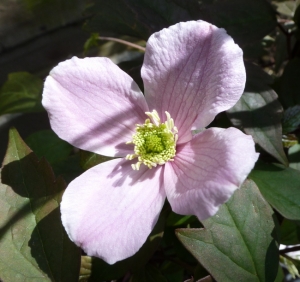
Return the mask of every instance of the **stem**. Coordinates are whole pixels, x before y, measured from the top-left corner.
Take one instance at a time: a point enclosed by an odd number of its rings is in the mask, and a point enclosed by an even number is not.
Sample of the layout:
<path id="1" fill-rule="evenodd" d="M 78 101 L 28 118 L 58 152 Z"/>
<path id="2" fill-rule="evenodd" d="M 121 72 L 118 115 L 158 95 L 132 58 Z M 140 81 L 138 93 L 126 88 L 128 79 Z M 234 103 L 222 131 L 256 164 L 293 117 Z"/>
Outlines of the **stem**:
<path id="1" fill-rule="evenodd" d="M 99 37 L 99 40 L 104 40 L 117 42 L 131 47 L 134 48 L 135 48 L 143 52 L 145 52 L 145 48 L 139 45 L 132 43 L 128 41 L 112 37 L 101 37 L 103 36 Z"/>
<path id="2" fill-rule="evenodd" d="M 291 49 L 291 33 L 290 33 L 287 31 L 285 29 L 281 24 L 277 22 L 277 25 L 279 28 L 283 33 L 286 37 L 287 50 L 289 59 L 291 59 L 292 54 Z"/>
<path id="3" fill-rule="evenodd" d="M 300 246 L 295 246 L 297 247 L 292 247 L 283 249 L 278 252 L 282 255 L 290 252 L 299 251 L 300 250 Z"/>

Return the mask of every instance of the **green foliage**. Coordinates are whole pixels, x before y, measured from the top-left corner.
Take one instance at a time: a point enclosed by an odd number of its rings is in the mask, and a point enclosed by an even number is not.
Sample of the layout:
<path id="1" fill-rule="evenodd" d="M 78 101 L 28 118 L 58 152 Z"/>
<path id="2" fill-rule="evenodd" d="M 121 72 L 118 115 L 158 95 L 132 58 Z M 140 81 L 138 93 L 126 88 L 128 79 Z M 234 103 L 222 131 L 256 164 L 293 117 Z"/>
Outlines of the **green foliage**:
<path id="1" fill-rule="evenodd" d="M 271 6 L 266 0 L 117 0 L 106 1 L 56 0 L 20 0 L 21 8 L 15 13 L 27 29 L 17 31 L 15 37 L 23 41 L 50 30 L 54 30 L 87 16 L 86 29 L 92 32 L 82 51 L 93 53 L 99 42 L 99 36 L 133 36 L 130 41 L 147 40 L 151 34 L 178 22 L 192 20 L 205 20 L 225 29 L 243 49 L 245 59 L 254 63 L 246 63 L 247 81 L 244 93 L 236 105 L 226 113 L 219 114 L 210 126 L 229 127 L 231 123 L 253 137 L 262 152 L 260 158 L 265 161 L 280 162 L 286 166 L 259 162 L 250 175 L 251 180 L 247 180 L 228 202 L 222 206 L 216 215 L 200 223 L 195 216 L 181 215 L 171 212 L 167 202 L 153 231 L 142 248 L 131 258 L 110 265 L 99 259 L 81 255 L 80 250 L 68 239 L 60 220 L 59 204 L 66 184 L 90 168 L 111 159 L 94 153 L 75 149 L 48 130 L 34 133 L 25 140 L 30 150 L 13 128 L 10 132 L 9 145 L 1 172 L 0 195 L 0 281 L 79 281 L 103 281 L 107 280 L 153 282 L 212 281 L 212 277 L 218 281 L 284 281 L 282 268 L 277 269 L 278 263 L 277 232 L 281 244 L 293 245 L 300 244 L 300 147 L 299 142 L 300 108 L 300 1 L 273 1 Z M 37 112 L 43 110 L 41 105 L 42 79 L 26 72 L 10 73 L 8 79 L 0 89 L 0 114 Z M 143 63 L 143 53 L 138 54 L 118 66 L 130 75 L 143 90 L 140 70 Z M 104 48 L 99 49 L 98 55 L 112 57 L 117 53 L 123 52 L 127 49 L 117 44 L 106 43 Z M 300 261 L 283 254 L 280 261 L 294 273 L 300 270 Z M 278 212 L 280 227 L 269 204 Z M 81 14 L 86 3 L 90 6 L 86 14 Z M 49 63 L 48 70 L 54 66 Z"/>
<path id="2" fill-rule="evenodd" d="M 87 170 L 92 167 L 103 162 L 105 162 L 113 159 L 113 158 L 100 155 L 90 152 L 82 150 L 80 152 L 80 164 L 83 170 Z"/>
<path id="3" fill-rule="evenodd" d="M 18 72 L 9 74 L 8 79 L 5 84 L 1 87 L 0 92 L 0 115 L 11 113 L 18 113 L 35 112 L 43 110 L 41 103 L 41 96 L 43 85 L 43 81 L 39 78 L 31 74 L 24 72 Z"/>
<path id="4" fill-rule="evenodd" d="M 62 140 L 51 130 L 45 130 L 32 133 L 26 140 L 27 145 L 34 151 L 38 158 L 44 157 L 48 162 L 52 165 L 65 159 L 69 156 L 73 149 L 73 147 L 68 143 Z"/>
<path id="5" fill-rule="evenodd" d="M 10 132 L 8 148 L 1 172 L 0 198 L 0 278 L 4 281 L 27 281 L 31 280 L 46 281 L 77 281 L 80 261 L 80 251 L 69 239 L 60 221 L 59 205 L 65 184 L 62 178 L 55 179 L 51 168 L 45 159 L 39 160 L 21 138 L 16 130 L 12 128 Z"/>
<path id="6" fill-rule="evenodd" d="M 281 214 L 287 219 L 296 220 L 300 220 L 300 176 L 299 171 L 289 168 L 283 166 L 278 164 L 269 164 L 259 163 L 251 173 L 250 178 L 255 181 L 265 199 Z"/>
<path id="7" fill-rule="evenodd" d="M 288 160 L 283 150 L 282 141 L 282 128 L 281 124 L 282 112 L 282 108 L 277 99 L 277 94 L 270 87 L 272 80 L 269 76 L 258 67 L 250 64 L 246 64 L 247 81 L 244 93 L 236 105 L 227 112 L 230 119 L 234 125 L 243 129 L 248 134 L 252 135 L 254 141 L 262 147 L 266 151 L 282 163 L 288 166 Z"/>
<path id="8" fill-rule="evenodd" d="M 285 219 L 284 219 L 281 224 L 280 227 L 280 243 L 286 245 L 293 245 L 300 244 L 300 221 L 293 221 Z"/>
<path id="9" fill-rule="evenodd" d="M 211 274 L 218 281 L 226 282 L 237 281 L 266 281 L 273 282 L 277 274 L 278 260 L 278 252 L 276 244 L 276 235 L 273 211 L 263 198 L 254 182 L 249 180 L 244 183 L 241 189 L 236 191 L 232 198 L 220 208 L 216 215 L 202 222 L 205 229 L 178 229 L 177 234 L 178 238 L 184 245 Z"/>
<path id="10" fill-rule="evenodd" d="M 275 12 L 267 2 L 262 0 L 254 0 L 250 1 L 244 0 L 208 1 L 210 0 L 200 1 L 192 0 L 188 1 L 176 0 L 157 0 L 153 1 L 147 0 L 138 0 L 106 1 L 95 1 L 91 11 L 96 15 L 89 21 L 87 26 L 91 31 L 105 33 L 111 32 L 124 35 L 128 35 L 147 40 L 151 34 L 173 24 L 182 21 L 203 19 L 210 22 L 220 27 L 224 27 L 228 32 L 232 36 L 236 39 L 239 44 L 251 43 L 254 40 L 260 39 L 274 29 L 276 24 Z"/>

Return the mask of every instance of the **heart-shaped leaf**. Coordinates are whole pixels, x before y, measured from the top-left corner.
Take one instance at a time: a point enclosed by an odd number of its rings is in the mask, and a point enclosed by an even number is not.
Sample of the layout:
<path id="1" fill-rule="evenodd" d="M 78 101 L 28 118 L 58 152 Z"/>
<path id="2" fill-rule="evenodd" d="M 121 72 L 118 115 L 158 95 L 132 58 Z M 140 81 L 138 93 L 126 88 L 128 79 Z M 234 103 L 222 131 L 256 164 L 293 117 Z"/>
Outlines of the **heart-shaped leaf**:
<path id="1" fill-rule="evenodd" d="M 61 224 L 59 206 L 62 194 L 65 188 L 65 182 L 60 178 L 56 180 L 51 168 L 45 159 L 39 160 L 21 138 L 16 130 L 12 129 L 9 135 L 9 144 L 1 172 L 0 195 L 0 278 L 4 281 L 78 281 L 78 277 L 80 262 L 80 250 L 70 241 Z"/>

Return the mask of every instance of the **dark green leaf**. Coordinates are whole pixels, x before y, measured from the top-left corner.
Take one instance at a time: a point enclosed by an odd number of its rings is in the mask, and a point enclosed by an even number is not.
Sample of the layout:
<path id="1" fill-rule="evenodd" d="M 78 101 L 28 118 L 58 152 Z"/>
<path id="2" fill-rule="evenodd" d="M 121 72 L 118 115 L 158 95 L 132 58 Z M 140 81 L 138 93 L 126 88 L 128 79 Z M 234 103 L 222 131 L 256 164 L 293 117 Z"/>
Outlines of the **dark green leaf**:
<path id="1" fill-rule="evenodd" d="M 60 178 L 56 180 L 49 164 L 43 159 L 39 161 L 33 152 L 28 148 L 15 129 L 11 129 L 9 139 L 9 144 L 1 173 L 0 197 L 0 278 L 4 281 L 77 281 L 80 263 L 80 251 L 68 238 L 61 223 L 59 207 L 61 196 L 65 188 L 65 182 Z"/>
<path id="2" fill-rule="evenodd" d="M 129 271 L 132 273 L 139 271 L 149 260 L 157 249 L 161 241 L 163 234 L 165 223 L 166 217 L 169 211 L 165 209 L 161 214 L 158 221 L 155 226 L 144 245 L 141 248 L 135 255 L 127 259 L 118 262 L 112 265 L 107 264 L 102 259 L 93 258 L 91 262 L 90 277 L 90 281 L 97 281 L 110 280 L 119 278 Z M 89 258 L 88 257 L 84 260 L 86 261 L 85 266 L 88 266 L 88 262 Z"/>
<path id="3" fill-rule="evenodd" d="M 300 94 L 299 96 L 300 88 L 300 81 L 299 77 L 300 69 L 300 58 L 295 58 L 290 61 L 289 62 L 286 66 L 283 74 L 279 81 L 278 93 L 280 100 L 285 108 L 291 107 L 297 104 L 300 104 Z"/>
<path id="4" fill-rule="evenodd" d="M 288 152 L 288 156 L 290 163 L 290 167 L 299 171 L 300 169 L 300 144 L 295 144 L 295 145 L 289 148 Z"/>
<path id="5" fill-rule="evenodd" d="M 300 105 L 295 105 L 295 106 L 287 108 L 284 113 L 282 125 L 283 134 L 286 134 L 292 132 L 298 128 L 300 124 Z"/>
<path id="6" fill-rule="evenodd" d="M 273 30 L 275 29 L 277 23 L 276 19 L 275 12 L 271 6 L 267 1 L 259 0 L 254 0 L 250 1 L 244 0 L 215 0 L 217 1 L 205 0 L 201 1 L 193 0 L 188 1 L 182 0 L 172 0 L 176 3 L 186 9 L 187 9 L 193 20 L 197 20 L 201 19 L 214 24 L 219 27 L 222 27 L 226 29 L 229 35 L 231 35 L 238 44 L 243 45 L 247 44 L 262 38 Z"/>
<path id="7" fill-rule="evenodd" d="M 168 282 L 168 281 L 161 273 L 158 268 L 150 264 L 147 264 L 145 267 L 133 275 L 131 282 Z"/>
<path id="8" fill-rule="evenodd" d="M 285 276 L 281 266 L 280 267 L 279 265 L 278 270 L 277 276 L 274 282 L 283 282 L 284 280 L 284 278 Z"/>
<path id="9" fill-rule="evenodd" d="M 65 159 L 69 156 L 72 151 L 73 147 L 69 144 L 61 139 L 51 130 L 45 130 L 32 133 L 26 140 L 27 145 L 34 151 L 38 158 L 45 157 L 51 165 Z"/>
<path id="10" fill-rule="evenodd" d="M 83 171 L 80 165 L 80 158 L 79 153 L 76 153 L 76 154 L 68 156 L 67 158 L 62 160 L 62 161 L 56 163 L 52 166 L 54 171 L 57 176 L 62 176 L 64 180 L 68 183 L 69 183 L 78 176 L 83 173 Z"/>
<path id="11" fill-rule="evenodd" d="M 43 109 L 41 105 L 41 96 L 43 85 L 43 81 L 39 78 L 26 72 L 10 73 L 8 79 L 5 83 L 0 90 L 0 115 L 9 113 L 28 112 L 35 112 L 40 111 Z"/>
<path id="12" fill-rule="evenodd" d="M 285 219 L 284 219 L 281 224 L 280 229 L 280 243 L 286 245 L 291 245 L 300 244 L 300 221 L 293 221 Z"/>
<path id="13" fill-rule="evenodd" d="M 92 167 L 99 164 L 113 159 L 114 158 L 110 157 L 99 155 L 95 153 L 90 152 L 81 150 L 80 153 L 80 164 L 83 170 L 87 170 Z"/>
<path id="14" fill-rule="evenodd" d="M 247 79 L 245 92 L 235 106 L 228 111 L 227 112 L 230 119 L 234 125 L 243 129 L 248 134 L 252 135 L 255 142 L 259 144 L 263 149 L 285 165 L 288 165 L 288 161 L 283 150 L 282 141 L 282 130 L 281 126 L 282 108 L 277 99 L 277 94 L 268 86 L 271 82 L 271 78 L 258 67 L 254 65 L 246 64 Z"/>
<path id="15" fill-rule="evenodd" d="M 254 0 L 250 1 L 244 0 L 218 0 L 214 1 L 206 0 L 202 1 L 192 0 L 187 1 L 183 0 L 135 0 L 107 1 L 101 0 L 96 2 L 91 11 L 96 14 L 88 24 L 89 29 L 96 32 L 115 33 L 122 35 L 128 35 L 147 40 L 149 36 L 153 33 L 171 25 L 182 21 L 203 19 L 225 29 L 239 43 L 250 43 L 263 37 L 274 29 L 276 25 L 276 21 L 275 12 L 267 1 L 260 0 Z"/>
<path id="16" fill-rule="evenodd" d="M 254 182 L 247 180 L 240 189 L 236 191 L 232 197 L 226 204 L 222 205 L 216 215 L 202 222 L 205 228 L 203 229 L 178 229 L 177 234 L 178 238 L 185 246 L 209 272 L 217 281 L 227 282 L 238 281 L 266 281 L 273 282 L 277 274 L 278 260 L 278 250 L 276 245 L 274 216 L 271 208 L 261 195 L 257 187 Z"/>
<path id="17" fill-rule="evenodd" d="M 34 20 L 41 25 L 43 25 L 44 29 L 50 30 L 58 26 L 63 26 L 72 21 L 77 20 L 82 17 L 81 13 L 82 13 L 84 6 L 84 2 L 79 0 L 66 0 L 62 1 L 50 0 L 42 0 L 44 1 L 36 0 L 21 0 L 26 6 L 27 10 L 29 10 L 33 16 Z"/>
<path id="18" fill-rule="evenodd" d="M 299 171 L 289 168 L 283 166 L 278 164 L 267 164 L 259 163 L 251 173 L 249 177 L 255 181 L 265 199 L 280 213 L 286 218 L 293 220 L 300 220 L 300 176 Z"/>

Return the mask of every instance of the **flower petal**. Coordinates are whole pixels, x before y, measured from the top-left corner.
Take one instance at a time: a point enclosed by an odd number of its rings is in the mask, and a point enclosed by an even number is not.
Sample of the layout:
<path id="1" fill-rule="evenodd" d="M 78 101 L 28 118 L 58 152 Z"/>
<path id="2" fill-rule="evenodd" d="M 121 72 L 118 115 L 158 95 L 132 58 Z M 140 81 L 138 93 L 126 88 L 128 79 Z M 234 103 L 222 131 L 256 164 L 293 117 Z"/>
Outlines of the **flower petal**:
<path id="1" fill-rule="evenodd" d="M 156 223 L 165 200 L 165 193 L 162 184 L 162 166 L 151 170 L 142 165 L 139 171 L 134 171 L 131 167 L 131 161 L 117 159 L 95 166 L 70 183 L 65 192 L 61 204 L 62 222 L 70 238 L 89 255 L 99 257 L 111 264 L 131 256 L 137 252 L 146 240 Z"/>
<path id="2" fill-rule="evenodd" d="M 132 147 L 124 143 L 130 140 L 135 128 L 134 127 L 136 123 L 143 123 L 146 118 L 145 112 L 148 108 L 144 97 L 136 83 L 124 72 L 107 58 L 90 58 L 80 59 L 73 57 L 72 59 L 61 63 L 51 71 L 45 82 L 42 102 L 48 113 L 52 129 L 57 133 L 59 137 L 79 148 L 108 156 L 124 156 L 132 151 Z"/>
<path id="3" fill-rule="evenodd" d="M 177 147 L 177 153 L 174 162 L 165 164 L 165 184 L 167 196 L 173 210 L 177 213 L 186 215 L 190 214 L 194 214 L 201 220 L 205 219 L 215 214 L 218 210 L 219 206 L 228 200 L 233 193 L 243 182 L 254 166 L 259 154 L 256 153 L 252 137 L 243 133 L 237 129 L 233 128 L 224 129 L 218 128 L 210 128 L 194 136 L 191 141 Z"/>
<path id="4" fill-rule="evenodd" d="M 142 76 L 144 83 L 146 99 L 150 110 L 155 109 L 163 119 L 167 110 L 171 115 L 179 131 L 179 144 L 191 139 L 190 130 L 203 128 L 209 124 L 219 112 L 229 109 L 237 102 L 243 92 L 246 76 L 243 62 L 242 51 L 224 29 L 220 29 L 215 26 L 203 21 L 191 21 L 177 24 L 153 34 L 147 42 L 144 64 L 142 68 Z"/>

